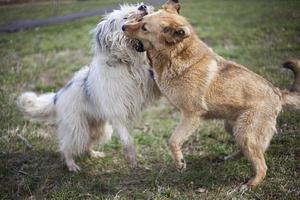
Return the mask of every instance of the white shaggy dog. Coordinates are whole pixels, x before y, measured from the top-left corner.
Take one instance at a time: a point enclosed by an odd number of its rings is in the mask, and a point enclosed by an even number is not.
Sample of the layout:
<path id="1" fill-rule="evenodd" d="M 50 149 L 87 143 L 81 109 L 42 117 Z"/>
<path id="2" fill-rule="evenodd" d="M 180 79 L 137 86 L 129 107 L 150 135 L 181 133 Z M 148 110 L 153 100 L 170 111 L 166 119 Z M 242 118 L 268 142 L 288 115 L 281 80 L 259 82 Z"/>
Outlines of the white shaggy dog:
<path id="1" fill-rule="evenodd" d="M 56 93 L 49 93 L 38 95 L 32 92 L 24 92 L 18 99 L 16 103 L 25 116 L 33 120 L 57 124 L 57 131 L 60 149 L 65 159 L 67 166 L 70 171 L 77 171 L 81 169 L 74 161 L 73 156 L 86 152 L 93 157 L 99 157 L 102 153 L 91 150 L 91 145 L 96 142 L 104 142 L 111 138 L 112 130 L 110 124 L 114 128 L 122 143 L 125 156 L 132 165 L 136 165 L 136 153 L 132 138 L 128 132 L 127 127 L 129 121 L 139 113 L 148 104 L 158 97 L 160 93 L 154 81 L 150 72 L 148 62 L 145 53 L 138 53 L 141 44 L 134 40 L 125 37 L 121 28 L 125 22 L 141 17 L 152 11 L 152 7 L 142 4 L 136 5 L 123 5 L 119 9 L 107 14 L 94 30 L 94 46 L 95 50 L 94 57 L 89 67 L 86 67 L 77 72 L 71 80 L 61 89 Z"/>

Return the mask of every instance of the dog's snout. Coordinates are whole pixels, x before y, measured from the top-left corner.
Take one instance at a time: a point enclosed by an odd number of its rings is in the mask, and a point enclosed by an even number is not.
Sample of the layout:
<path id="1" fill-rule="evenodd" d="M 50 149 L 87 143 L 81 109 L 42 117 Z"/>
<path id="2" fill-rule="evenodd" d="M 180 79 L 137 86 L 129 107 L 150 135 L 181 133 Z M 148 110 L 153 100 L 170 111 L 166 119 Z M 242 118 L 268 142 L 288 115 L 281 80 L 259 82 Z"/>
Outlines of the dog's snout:
<path id="1" fill-rule="evenodd" d="M 125 31 L 126 29 L 126 25 L 122 25 L 121 29 L 122 27 L 122 31 Z"/>
<path id="2" fill-rule="evenodd" d="M 147 10 L 147 6 L 145 5 L 140 5 L 138 8 L 138 10 L 142 11 L 146 11 Z"/>

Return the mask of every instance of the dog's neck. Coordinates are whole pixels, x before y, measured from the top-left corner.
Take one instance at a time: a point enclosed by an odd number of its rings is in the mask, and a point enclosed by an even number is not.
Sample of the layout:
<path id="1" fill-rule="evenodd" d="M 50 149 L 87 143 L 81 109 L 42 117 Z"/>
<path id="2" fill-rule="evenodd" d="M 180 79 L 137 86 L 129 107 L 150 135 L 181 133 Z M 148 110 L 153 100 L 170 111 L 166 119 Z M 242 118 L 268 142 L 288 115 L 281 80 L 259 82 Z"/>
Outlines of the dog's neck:
<path id="1" fill-rule="evenodd" d="M 94 56 L 96 60 L 97 59 L 103 59 L 104 57 L 106 64 L 110 67 L 114 67 L 120 65 L 125 65 L 131 68 L 140 68 L 141 66 L 146 64 L 146 55 L 143 53 L 139 53 L 134 50 L 135 49 L 129 49 L 132 47 L 127 47 L 118 46 L 114 47 L 111 47 L 101 51 L 96 52 Z M 107 55 L 105 57 L 101 56 L 99 56 L 99 54 L 103 54 Z"/>
<path id="2" fill-rule="evenodd" d="M 158 80 L 164 75 L 164 79 L 166 75 L 170 78 L 168 79 L 173 79 L 182 74 L 187 69 L 203 59 L 210 57 L 215 57 L 216 55 L 211 49 L 194 34 L 190 37 L 185 39 L 181 42 L 175 45 L 170 46 L 161 50 L 155 49 L 148 50 L 147 53 L 148 59 L 149 57 L 150 64 L 153 68 L 157 76 Z"/>

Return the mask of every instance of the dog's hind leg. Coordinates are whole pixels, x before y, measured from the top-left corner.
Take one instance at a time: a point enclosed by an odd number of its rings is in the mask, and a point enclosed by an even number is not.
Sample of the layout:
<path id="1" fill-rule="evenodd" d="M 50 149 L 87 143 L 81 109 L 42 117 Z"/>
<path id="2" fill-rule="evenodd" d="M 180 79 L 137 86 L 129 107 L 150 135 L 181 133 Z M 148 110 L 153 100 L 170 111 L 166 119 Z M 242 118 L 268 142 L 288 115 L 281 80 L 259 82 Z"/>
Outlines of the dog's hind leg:
<path id="1" fill-rule="evenodd" d="M 97 120 L 88 120 L 89 122 L 90 136 L 90 140 L 88 146 L 87 152 L 90 157 L 93 158 L 101 158 L 105 157 L 105 156 L 104 152 L 96 151 L 92 149 L 92 145 L 96 143 L 99 143 L 103 144 L 107 142 L 111 139 L 112 133 L 113 132 L 112 128 L 108 123 L 101 120 L 95 121 Z"/>
<path id="2" fill-rule="evenodd" d="M 178 171 L 182 171 L 186 168 L 186 164 L 182 153 L 181 148 L 183 144 L 188 138 L 198 127 L 200 123 L 200 117 L 197 115 L 182 112 L 181 122 L 180 123 L 176 128 L 169 140 L 169 144 L 171 151 L 173 159 L 175 162 L 175 166 Z"/>
<path id="3" fill-rule="evenodd" d="M 127 128 L 124 124 L 115 122 L 113 125 L 114 129 L 115 128 L 119 138 L 123 146 L 123 152 L 125 156 L 126 159 L 132 167 L 138 166 L 137 165 L 136 152 L 133 139 L 131 135 L 129 133 Z"/>
<path id="4" fill-rule="evenodd" d="M 62 153 L 69 171 L 73 171 L 75 172 L 80 171 L 80 167 L 75 163 L 74 158 L 75 155 L 79 155 L 87 151 L 88 147 L 89 139 L 89 135 L 86 123 L 83 122 L 86 120 L 81 120 L 79 124 L 75 124 L 70 122 L 63 122 L 63 120 L 59 122 L 58 129 L 58 133 L 60 150 Z"/>
<path id="5" fill-rule="evenodd" d="M 246 158 L 251 163 L 254 170 L 256 174 L 241 188 L 253 187 L 257 186 L 266 177 L 267 167 L 264 156 L 264 153 L 268 146 L 272 137 L 276 130 L 275 128 L 276 120 L 276 113 L 273 117 L 270 113 L 264 113 L 260 111 L 265 109 L 255 109 L 253 110 L 249 110 L 242 114 L 238 119 L 234 129 L 235 130 L 234 135 L 235 139 Z"/>
<path id="6" fill-rule="evenodd" d="M 67 150 L 65 150 L 62 152 L 67 166 L 69 171 L 77 172 L 81 170 L 81 169 L 75 162 L 71 151 Z"/>

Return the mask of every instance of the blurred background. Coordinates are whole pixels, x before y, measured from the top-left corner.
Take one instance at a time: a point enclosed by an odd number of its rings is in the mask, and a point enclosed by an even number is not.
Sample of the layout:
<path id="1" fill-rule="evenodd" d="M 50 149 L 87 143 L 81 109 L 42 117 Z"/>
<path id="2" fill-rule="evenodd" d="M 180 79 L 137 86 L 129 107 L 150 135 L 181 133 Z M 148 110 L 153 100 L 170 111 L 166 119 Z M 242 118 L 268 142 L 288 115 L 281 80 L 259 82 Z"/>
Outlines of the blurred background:
<path id="1" fill-rule="evenodd" d="M 139 167 L 133 170 L 129 168 L 122 155 L 120 144 L 116 138 L 109 144 L 95 148 L 107 153 L 104 159 L 92 160 L 84 157 L 77 160 L 84 171 L 77 174 L 69 173 L 61 161 L 57 148 L 55 133 L 55 127 L 31 123 L 25 120 L 17 110 L 15 104 L 15 99 L 21 92 L 29 90 L 40 92 L 56 91 L 66 83 L 79 68 L 90 63 L 92 56 L 90 31 L 101 19 L 101 15 L 117 7 L 126 1 L 115 0 L 0 0 L 0 199 L 216 199 L 298 199 L 300 195 L 299 161 L 300 155 L 300 112 L 283 112 L 278 120 L 278 134 L 274 138 L 266 155 L 267 164 L 269 168 L 268 175 L 260 188 L 240 194 L 233 189 L 246 180 L 251 174 L 250 166 L 245 159 L 220 163 L 216 159 L 231 153 L 236 148 L 233 139 L 225 133 L 222 121 L 206 121 L 184 145 L 184 151 L 188 165 L 186 172 L 179 174 L 174 169 L 166 141 L 179 120 L 178 112 L 163 98 L 145 111 L 141 117 L 132 124 L 131 129 L 139 154 Z M 289 86 L 293 78 L 291 72 L 281 69 L 281 63 L 291 57 L 300 58 L 300 0 L 226 0 L 182 0 L 181 5 L 181 14 L 188 18 L 202 40 L 224 57 L 244 65 L 282 89 Z M 157 0 L 143 1 L 158 7 L 165 1 Z M 26 138 L 33 148 L 29 148 L 19 136 Z M 136 3 L 136 0 L 131 0 L 126 3 Z"/>

